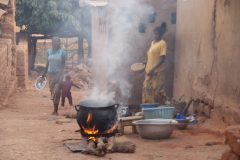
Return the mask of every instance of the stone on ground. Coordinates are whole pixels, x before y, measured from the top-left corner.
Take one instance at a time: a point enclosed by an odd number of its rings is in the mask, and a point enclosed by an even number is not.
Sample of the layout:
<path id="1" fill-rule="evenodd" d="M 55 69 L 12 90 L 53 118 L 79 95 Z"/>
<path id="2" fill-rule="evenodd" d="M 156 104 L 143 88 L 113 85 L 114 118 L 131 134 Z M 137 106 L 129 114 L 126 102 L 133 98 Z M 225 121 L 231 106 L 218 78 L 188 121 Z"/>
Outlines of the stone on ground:
<path id="1" fill-rule="evenodd" d="M 225 131 L 226 141 L 228 145 L 229 145 L 233 152 L 239 156 L 240 156 L 240 125 L 237 125 L 233 126 L 229 126 Z"/>
<path id="2" fill-rule="evenodd" d="M 234 153 L 230 150 L 231 151 L 227 151 L 222 154 L 222 156 L 221 160 L 240 160 L 239 156 Z"/>

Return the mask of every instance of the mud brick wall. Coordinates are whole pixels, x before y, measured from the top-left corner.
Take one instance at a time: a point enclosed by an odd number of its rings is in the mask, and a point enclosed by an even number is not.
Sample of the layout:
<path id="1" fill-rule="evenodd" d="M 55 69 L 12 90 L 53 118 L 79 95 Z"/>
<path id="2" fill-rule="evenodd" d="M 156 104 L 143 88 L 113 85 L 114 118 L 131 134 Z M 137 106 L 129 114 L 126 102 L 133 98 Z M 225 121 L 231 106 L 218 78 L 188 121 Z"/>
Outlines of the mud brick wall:
<path id="1" fill-rule="evenodd" d="M 8 5 L 6 5 L 0 4 L 0 8 L 6 11 L 6 12 L 1 18 L 1 30 L 2 36 L 1 38 L 7 39 L 11 39 L 12 47 L 12 69 L 11 73 L 14 77 L 16 74 L 16 51 L 15 53 L 16 47 L 16 42 L 15 25 L 16 27 L 15 18 L 15 12 L 16 8 L 15 4 L 15 0 L 10 0 Z"/>
<path id="2" fill-rule="evenodd" d="M 223 153 L 222 156 L 221 160 L 240 160 L 240 125 L 233 125 L 235 126 L 230 126 L 226 128 L 225 133 L 226 140 L 225 143 L 228 144 L 231 150 L 228 150 Z"/>
<path id="3" fill-rule="evenodd" d="M 193 113 L 194 108 L 198 108 L 199 112 L 218 122 L 223 122 L 229 125 L 240 124 L 240 114 L 239 110 L 240 102 L 240 85 L 239 81 L 240 77 L 240 64 L 239 62 L 240 56 L 239 52 L 240 48 L 239 44 L 240 38 L 239 26 L 240 26 L 240 0 L 189 0 L 187 1 L 178 1 L 177 6 L 177 20 L 174 70 L 174 97 L 178 98 L 185 94 L 182 100 L 186 101 L 192 97 L 195 101 L 199 101 L 197 105 L 190 107 L 189 111 Z"/>
<path id="4" fill-rule="evenodd" d="M 8 5 L 6 5 L 0 4 L 0 8 L 6 11 L 6 12 L 1 18 L 1 29 L 0 48 L 0 78 L 0 106 L 5 102 L 7 102 L 8 98 L 14 93 L 17 87 L 16 66 L 16 50 L 15 46 L 16 42 L 15 27 L 15 8 L 16 10 L 15 4 L 15 0 L 10 0 Z"/>
<path id="5" fill-rule="evenodd" d="M 2 39 L 1 37 L 0 42 L 0 72 L 1 70 L 0 75 L 0 106 L 1 104 L 1 103 L 7 101 L 7 100 L 14 92 L 16 88 L 16 83 L 17 79 L 16 76 L 12 75 L 12 70 L 14 69 L 12 61 L 13 60 L 12 49 L 12 44 L 11 39 Z"/>
<path id="6" fill-rule="evenodd" d="M 0 39 L 0 70 L 0 85 L 1 83 L 0 87 L 0 91 L 1 93 L 2 89 L 4 86 L 3 84 L 5 84 L 9 81 L 11 76 L 12 62 L 12 44 L 10 39 Z"/>
<path id="7" fill-rule="evenodd" d="M 16 62 L 17 63 L 16 74 L 18 78 L 18 87 L 20 87 L 27 88 L 28 80 L 28 40 L 26 38 L 22 39 L 24 38 L 20 39 L 19 38 L 19 42 L 16 48 L 16 53 L 17 57 Z"/>
<path id="8" fill-rule="evenodd" d="M 2 9 L 6 11 L 6 14 L 4 14 L 1 22 L 2 30 L 2 38 L 4 38 L 11 39 L 14 47 L 16 41 L 15 28 L 16 25 L 15 20 L 15 8 L 16 10 L 15 4 L 15 0 L 10 0 L 8 5 L 6 6 L 2 5 L 0 6 L 1 8 Z"/>
<path id="9" fill-rule="evenodd" d="M 230 126 L 225 130 L 226 142 L 234 153 L 238 156 L 240 156 L 240 125 L 236 125 L 234 126 Z"/>

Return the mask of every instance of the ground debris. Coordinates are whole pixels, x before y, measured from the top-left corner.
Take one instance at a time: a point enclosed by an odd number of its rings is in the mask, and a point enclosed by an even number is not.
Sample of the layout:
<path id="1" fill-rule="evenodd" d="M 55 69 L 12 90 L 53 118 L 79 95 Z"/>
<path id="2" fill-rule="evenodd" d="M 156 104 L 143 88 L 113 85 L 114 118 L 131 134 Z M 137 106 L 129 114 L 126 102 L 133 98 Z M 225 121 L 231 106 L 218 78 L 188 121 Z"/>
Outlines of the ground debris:
<path id="1" fill-rule="evenodd" d="M 60 129 L 59 132 L 64 132 L 66 130 Z"/>
<path id="2" fill-rule="evenodd" d="M 55 121 L 55 118 L 48 118 L 45 120 L 50 121 Z"/>
<path id="3" fill-rule="evenodd" d="M 163 157 L 163 154 L 161 153 L 157 153 L 156 152 L 155 157 Z"/>
<path id="4" fill-rule="evenodd" d="M 72 115 L 69 114 L 64 116 L 66 116 L 66 118 L 75 119 L 77 118 L 77 115 L 76 114 Z"/>
<path id="5" fill-rule="evenodd" d="M 47 98 L 49 96 L 45 95 L 42 95 L 42 98 Z"/>
<path id="6" fill-rule="evenodd" d="M 185 147 L 185 149 L 189 149 L 194 147 L 191 145 L 189 145 Z"/>
<path id="7" fill-rule="evenodd" d="M 204 145 L 206 146 L 210 146 L 217 145 L 221 144 L 221 142 L 208 142 Z"/>
<path id="8" fill-rule="evenodd" d="M 69 123 L 72 121 L 68 119 L 60 119 L 56 120 L 57 125 L 58 124 Z"/>

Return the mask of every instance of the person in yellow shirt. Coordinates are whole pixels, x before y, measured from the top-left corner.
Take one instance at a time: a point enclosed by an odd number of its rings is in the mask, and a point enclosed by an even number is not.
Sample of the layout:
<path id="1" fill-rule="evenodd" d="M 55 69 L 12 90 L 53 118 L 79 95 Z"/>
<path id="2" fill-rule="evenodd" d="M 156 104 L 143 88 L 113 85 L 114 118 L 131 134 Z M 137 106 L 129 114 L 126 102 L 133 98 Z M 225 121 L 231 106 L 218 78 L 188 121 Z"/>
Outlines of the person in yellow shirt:
<path id="1" fill-rule="evenodd" d="M 164 104 L 167 99 L 166 93 L 164 89 L 164 72 L 166 67 L 165 62 L 165 58 L 167 49 L 167 45 L 165 41 L 162 38 L 167 29 L 166 28 L 166 24 L 164 21 L 160 26 L 156 27 L 153 32 L 154 34 L 154 40 L 151 44 L 151 46 L 147 54 L 147 59 L 145 71 L 146 72 L 145 79 L 143 83 L 142 99 L 142 103 L 159 103 L 160 105 Z"/>

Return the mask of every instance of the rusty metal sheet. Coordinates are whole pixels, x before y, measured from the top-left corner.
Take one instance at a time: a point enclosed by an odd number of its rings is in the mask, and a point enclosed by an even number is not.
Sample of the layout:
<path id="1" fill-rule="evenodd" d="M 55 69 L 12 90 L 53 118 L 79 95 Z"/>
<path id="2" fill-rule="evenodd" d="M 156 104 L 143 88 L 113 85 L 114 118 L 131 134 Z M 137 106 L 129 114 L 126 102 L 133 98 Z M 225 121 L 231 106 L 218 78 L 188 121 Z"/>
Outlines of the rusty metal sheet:
<path id="1" fill-rule="evenodd" d="M 0 18 L 5 12 L 6 14 L 6 11 L 1 9 L 0 10 Z"/>
<path id="2" fill-rule="evenodd" d="M 7 5 L 9 4 L 9 0 L 0 0 L 0 4 Z"/>

